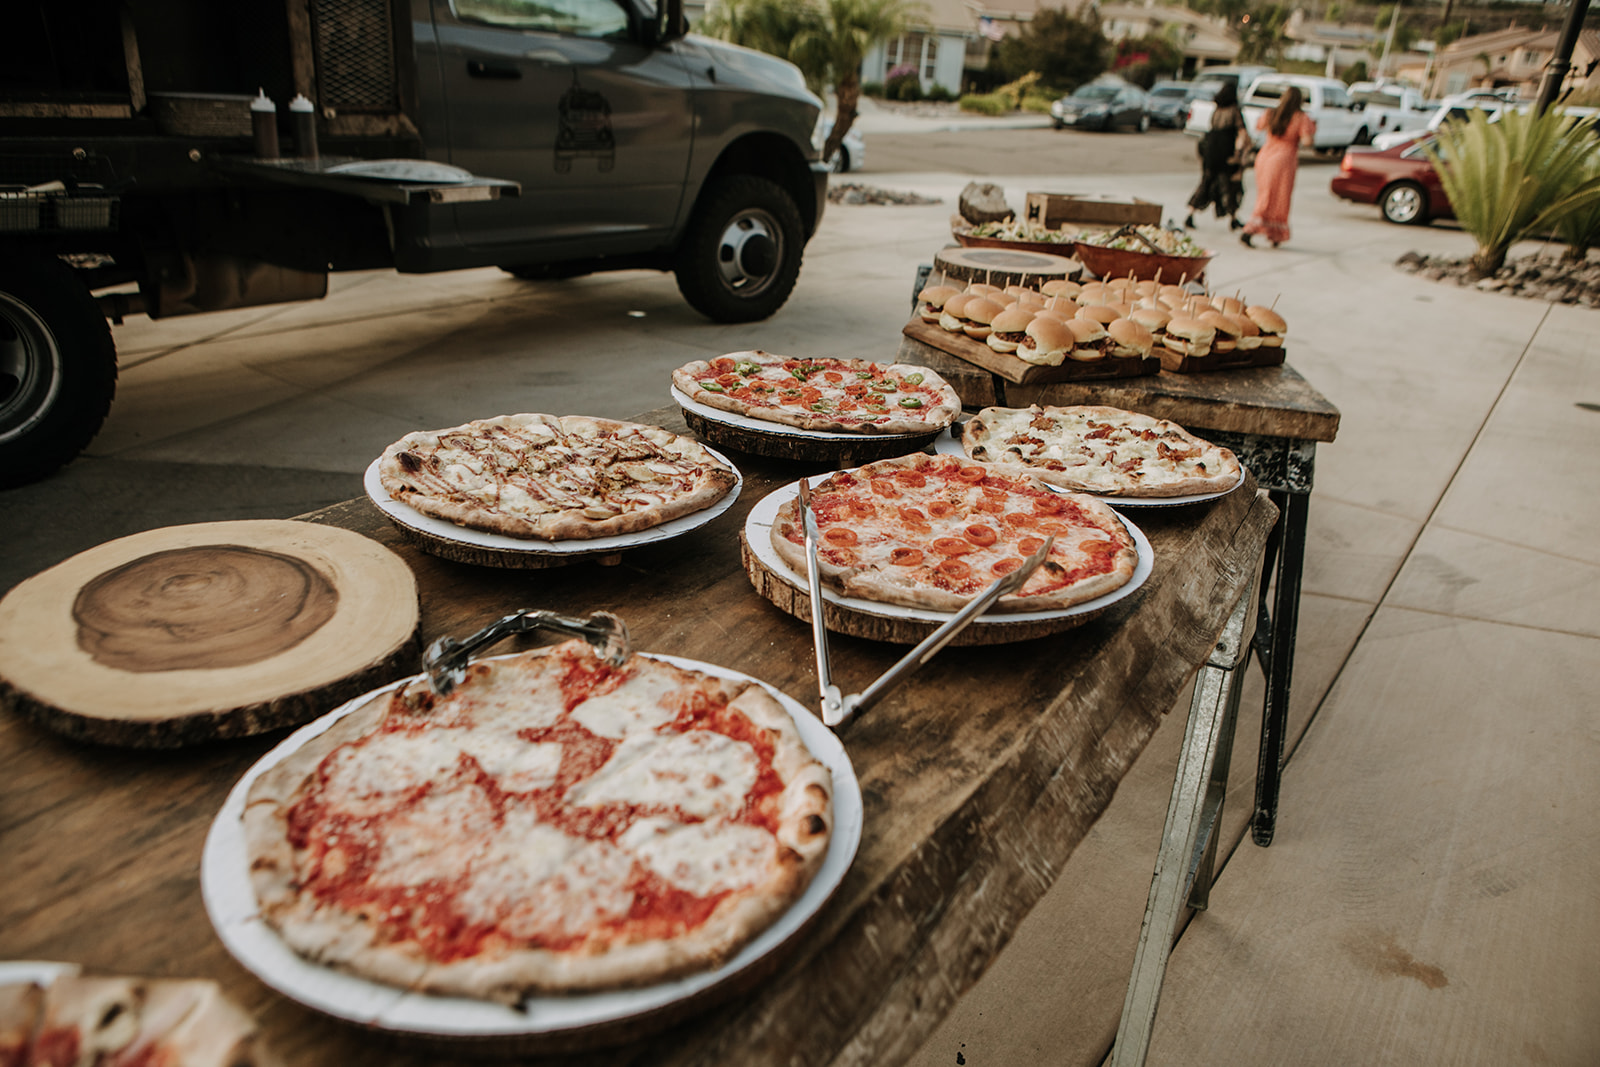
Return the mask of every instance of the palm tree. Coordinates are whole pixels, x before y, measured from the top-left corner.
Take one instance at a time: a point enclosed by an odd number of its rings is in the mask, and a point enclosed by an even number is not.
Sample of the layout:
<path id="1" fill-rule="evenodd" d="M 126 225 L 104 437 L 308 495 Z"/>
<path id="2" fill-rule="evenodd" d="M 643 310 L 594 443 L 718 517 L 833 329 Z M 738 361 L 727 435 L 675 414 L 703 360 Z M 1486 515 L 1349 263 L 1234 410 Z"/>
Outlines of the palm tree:
<path id="1" fill-rule="evenodd" d="M 816 0 L 821 22 L 810 28 L 803 28 L 790 45 L 789 56 L 803 70 L 818 70 L 833 87 L 837 105 L 837 112 L 833 127 L 822 150 L 823 159 L 833 159 L 854 121 L 861 90 L 860 69 L 867 52 L 875 45 L 905 34 L 922 20 L 922 7 L 907 0 Z"/>

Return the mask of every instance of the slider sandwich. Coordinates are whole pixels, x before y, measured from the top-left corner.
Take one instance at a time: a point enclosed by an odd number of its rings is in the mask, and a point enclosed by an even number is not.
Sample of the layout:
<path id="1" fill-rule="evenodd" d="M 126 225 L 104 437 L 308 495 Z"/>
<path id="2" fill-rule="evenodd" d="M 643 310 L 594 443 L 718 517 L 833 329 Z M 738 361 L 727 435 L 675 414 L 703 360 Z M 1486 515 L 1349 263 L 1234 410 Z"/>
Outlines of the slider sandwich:
<path id="1" fill-rule="evenodd" d="M 973 301 L 980 299 L 978 295 L 962 292 L 948 298 L 943 306 L 938 323 L 941 328 L 949 332 L 957 333 L 962 332 L 966 321 L 964 315 L 967 305 Z"/>
<path id="2" fill-rule="evenodd" d="M 1049 315 L 1036 315 L 1027 325 L 1024 339 L 1020 342 L 1015 354 L 1026 362 L 1038 365 L 1056 366 L 1061 364 L 1076 343 L 1076 337 L 1068 323 Z"/>
<path id="3" fill-rule="evenodd" d="M 1118 312 L 1114 307 L 1103 305 L 1084 305 L 1077 313 L 1076 317 L 1094 322 L 1102 326 L 1122 316 Z"/>
<path id="4" fill-rule="evenodd" d="M 1253 322 L 1242 314 L 1225 314 L 1226 317 L 1238 327 L 1238 333 L 1236 339 L 1238 349 L 1242 351 L 1254 350 L 1259 348 L 1261 344 L 1260 330 Z"/>
<path id="5" fill-rule="evenodd" d="M 924 288 L 918 296 L 919 305 L 918 312 L 923 320 L 932 323 L 938 323 L 945 303 L 951 297 L 956 295 L 961 291 L 951 286 L 937 285 Z"/>
<path id="6" fill-rule="evenodd" d="M 1106 330 L 1110 338 L 1109 355 L 1114 358 L 1143 358 L 1149 355 L 1154 345 L 1154 338 L 1151 332 L 1131 319 L 1119 318 L 1107 325 Z"/>
<path id="7" fill-rule="evenodd" d="M 1040 288 L 1040 293 L 1046 297 L 1066 296 L 1070 298 L 1075 297 L 1082 287 L 1078 283 L 1063 279 L 1055 279 L 1044 283 Z"/>
<path id="8" fill-rule="evenodd" d="M 1261 347 L 1282 347 L 1287 329 L 1285 319 L 1270 308 L 1261 306 L 1251 306 L 1246 309 L 1246 315 L 1261 331 Z"/>
<path id="9" fill-rule="evenodd" d="M 1034 312 L 1019 301 L 993 317 L 991 324 L 991 332 L 987 338 L 987 344 L 996 351 L 1002 353 L 1015 353 L 1018 347 L 1026 337 L 1026 328 L 1034 317 Z"/>
<path id="10" fill-rule="evenodd" d="M 1068 322 L 1067 326 L 1074 336 L 1075 344 L 1067 356 L 1075 361 L 1090 362 L 1104 359 L 1110 346 L 1110 336 L 1102 324 L 1094 320 L 1079 317 Z"/>
<path id="11" fill-rule="evenodd" d="M 1215 330 L 1198 319 L 1179 313 L 1173 316 L 1166 325 L 1163 344 L 1167 350 L 1179 357 L 1190 356 L 1204 356 L 1210 352 Z M 1175 365 L 1179 360 L 1168 361 L 1164 355 L 1164 365 Z"/>
<path id="12" fill-rule="evenodd" d="M 965 304 L 963 330 L 967 336 L 979 341 L 985 341 L 992 331 L 991 323 L 994 318 L 1004 310 L 1006 306 L 995 299 L 980 297 Z"/>
<path id="13" fill-rule="evenodd" d="M 1212 328 L 1215 334 L 1211 349 L 1218 354 L 1232 353 L 1237 347 L 1237 340 L 1242 330 L 1237 321 L 1215 310 L 1204 312 L 1198 316 L 1198 321 Z"/>

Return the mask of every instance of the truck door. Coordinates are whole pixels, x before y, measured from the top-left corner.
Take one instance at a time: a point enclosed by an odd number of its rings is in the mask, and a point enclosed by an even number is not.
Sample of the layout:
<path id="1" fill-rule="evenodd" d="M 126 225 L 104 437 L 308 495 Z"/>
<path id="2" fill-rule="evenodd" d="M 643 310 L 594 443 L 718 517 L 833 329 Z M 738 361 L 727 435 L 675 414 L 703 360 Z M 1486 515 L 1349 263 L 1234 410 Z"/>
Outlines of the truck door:
<path id="1" fill-rule="evenodd" d="M 455 208 L 460 237 L 469 248 L 505 250 L 504 265 L 648 249 L 663 243 L 678 219 L 694 134 L 690 79 L 681 59 L 669 48 L 646 47 L 630 27 L 629 14 L 617 0 L 432 0 L 448 123 L 451 162 L 477 174 L 520 181 L 521 197 Z"/>

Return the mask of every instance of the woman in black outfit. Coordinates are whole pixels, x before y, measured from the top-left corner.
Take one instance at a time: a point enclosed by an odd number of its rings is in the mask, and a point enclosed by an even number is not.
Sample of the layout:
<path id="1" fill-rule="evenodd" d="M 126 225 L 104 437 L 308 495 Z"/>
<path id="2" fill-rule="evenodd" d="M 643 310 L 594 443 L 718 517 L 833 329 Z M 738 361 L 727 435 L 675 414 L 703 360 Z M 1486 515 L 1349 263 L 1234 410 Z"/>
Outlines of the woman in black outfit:
<path id="1" fill-rule="evenodd" d="M 1193 229 L 1196 225 L 1194 212 L 1213 207 L 1216 217 L 1229 219 L 1230 229 L 1239 229 L 1243 225 L 1236 216 L 1242 202 L 1245 155 L 1251 143 L 1237 100 L 1237 92 L 1233 83 L 1224 83 L 1215 95 L 1215 108 L 1209 130 L 1202 138 L 1197 148 L 1203 169 L 1199 184 L 1188 202 L 1190 212 L 1185 221 L 1185 227 Z"/>

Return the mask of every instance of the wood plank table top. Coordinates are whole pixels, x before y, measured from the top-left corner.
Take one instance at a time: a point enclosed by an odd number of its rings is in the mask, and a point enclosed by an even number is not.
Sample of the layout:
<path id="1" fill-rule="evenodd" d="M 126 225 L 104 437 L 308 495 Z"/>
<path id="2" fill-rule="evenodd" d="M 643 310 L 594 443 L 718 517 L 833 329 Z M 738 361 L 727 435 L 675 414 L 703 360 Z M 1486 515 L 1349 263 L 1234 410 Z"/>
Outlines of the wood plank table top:
<path id="1" fill-rule="evenodd" d="M 1063 406 L 1101 404 L 1172 420 L 1190 430 L 1214 430 L 1329 443 L 1336 438 L 1340 411 L 1289 364 L 1194 374 L 1177 374 L 1164 370 L 1156 375 L 1120 379 L 1018 384 L 911 337 L 902 336 L 896 361 L 932 367 L 948 380 L 969 409 L 990 406 L 1024 407 L 1034 404 Z"/>
<path id="2" fill-rule="evenodd" d="M 961 993 L 974 983 L 1056 877 L 1223 628 L 1226 614 L 1255 572 L 1276 511 L 1253 481 L 1209 504 L 1133 512 L 1155 549 L 1154 574 L 1142 589 L 1078 630 L 1011 645 L 948 649 L 841 733 L 865 795 L 865 830 L 858 855 L 843 884 L 771 974 L 736 998 L 655 1034 L 597 1052 L 552 1055 L 539 1062 L 614 1065 L 895 1064 L 912 1055 Z M 95 972 L 213 978 L 257 1016 L 274 1057 L 286 1065 L 419 1065 L 458 1058 L 409 1043 L 391 1044 L 297 1005 L 262 985 L 229 957 L 202 910 L 198 867 L 205 834 L 231 786 L 282 733 L 167 752 L 129 751 L 78 744 L 8 715 L 0 717 L 0 851 L 8 877 L 0 908 L 0 958 L 74 961 Z M 419 579 L 423 639 L 466 632 L 513 609 L 611 610 L 626 618 L 637 648 L 718 663 L 760 677 L 811 708 L 816 702 L 809 627 L 755 594 L 740 562 L 739 539 L 745 515 L 769 491 L 826 467 L 734 454 L 746 484 L 730 512 L 680 539 L 627 551 L 619 564 L 508 572 L 450 562 L 417 552 L 364 497 L 306 517 L 363 533 L 396 550 Z M 831 647 L 834 678 L 846 691 L 861 689 L 902 654 L 905 647 L 839 636 Z M 642 418 L 682 431 L 679 412 L 665 409 Z"/>

